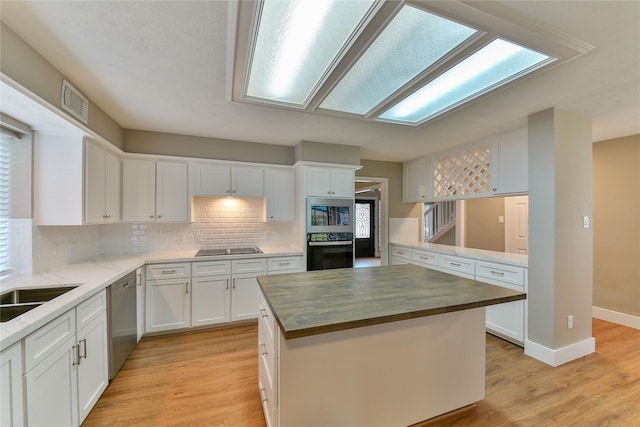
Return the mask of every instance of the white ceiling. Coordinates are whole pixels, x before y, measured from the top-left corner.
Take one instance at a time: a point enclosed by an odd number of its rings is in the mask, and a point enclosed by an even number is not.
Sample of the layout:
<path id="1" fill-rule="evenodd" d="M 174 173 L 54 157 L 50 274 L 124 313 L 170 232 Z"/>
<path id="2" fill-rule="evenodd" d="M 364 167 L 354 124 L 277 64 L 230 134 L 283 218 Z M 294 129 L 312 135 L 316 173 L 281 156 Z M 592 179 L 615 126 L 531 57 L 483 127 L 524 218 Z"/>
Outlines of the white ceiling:
<path id="1" fill-rule="evenodd" d="M 482 139 L 490 135 L 525 125 L 528 114 L 554 107 L 592 117 L 594 142 L 640 133 L 640 1 L 512 1 L 498 2 L 528 21 L 537 20 L 595 47 L 591 52 L 517 84 L 420 128 L 331 117 L 227 101 L 227 63 L 228 1 L 3 1 L 0 11 L 2 20 L 57 68 L 79 89 L 124 128 L 294 146 L 301 140 L 361 146 L 361 158 L 381 160 L 401 161 Z"/>

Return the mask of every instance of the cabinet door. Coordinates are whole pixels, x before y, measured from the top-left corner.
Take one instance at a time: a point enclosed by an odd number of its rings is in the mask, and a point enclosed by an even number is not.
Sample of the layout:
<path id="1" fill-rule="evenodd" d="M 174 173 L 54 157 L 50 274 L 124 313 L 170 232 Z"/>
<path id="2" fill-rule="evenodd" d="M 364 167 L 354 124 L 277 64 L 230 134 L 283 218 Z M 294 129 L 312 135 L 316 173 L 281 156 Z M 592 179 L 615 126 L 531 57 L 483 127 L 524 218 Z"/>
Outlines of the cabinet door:
<path id="1" fill-rule="evenodd" d="M 486 307 L 486 324 L 487 330 L 522 346 L 524 342 L 524 313 L 525 301 L 512 301 L 512 302 L 494 305 Z"/>
<path id="2" fill-rule="evenodd" d="M 105 165 L 105 159 L 106 153 L 104 150 L 90 142 L 86 142 L 85 153 L 85 223 L 103 223 L 106 221 L 105 194 Z"/>
<path id="3" fill-rule="evenodd" d="M 191 194 L 197 196 L 219 196 L 230 195 L 231 187 L 231 167 L 224 165 L 196 163 L 189 164 L 189 171 L 191 178 Z"/>
<path id="4" fill-rule="evenodd" d="M 354 197 L 355 181 L 355 172 L 350 169 L 331 169 L 331 197 L 343 197 L 352 198 Z"/>
<path id="5" fill-rule="evenodd" d="M 146 332 L 152 332 L 186 328 L 190 327 L 190 284 L 188 279 L 177 280 L 175 279 L 165 279 L 163 280 L 154 280 L 146 282 Z"/>
<path id="6" fill-rule="evenodd" d="M 307 197 L 331 197 L 331 168 L 307 167 L 306 177 Z"/>
<path id="7" fill-rule="evenodd" d="M 108 385 L 109 380 L 108 373 L 107 322 L 106 311 L 100 315 L 79 331 L 77 337 L 77 341 L 79 348 L 79 363 L 77 367 L 78 385 L 78 396 L 79 422 L 82 423 L 102 394 Z"/>
<path id="8" fill-rule="evenodd" d="M 432 179 L 429 172 L 429 161 L 425 158 L 420 158 L 403 164 L 403 202 L 427 202 L 433 200 Z"/>
<path id="9" fill-rule="evenodd" d="M 139 342 L 141 338 L 145 331 L 145 287 L 144 268 L 139 268 L 136 272 L 136 284 L 137 322 L 137 341 Z"/>
<path id="10" fill-rule="evenodd" d="M 155 161 L 151 160 L 123 159 L 122 188 L 122 217 L 123 221 L 146 222 L 155 220 L 155 206 L 156 200 L 155 183 L 156 175 L 155 170 L 156 166 Z"/>
<path id="11" fill-rule="evenodd" d="M 265 176 L 266 217 L 266 221 L 292 221 L 294 217 L 294 175 L 293 170 L 285 169 L 265 169 Z"/>
<path id="12" fill-rule="evenodd" d="M 230 306 L 230 275 L 194 277 L 192 281 L 192 290 L 191 309 L 192 313 L 191 326 L 198 326 L 229 322 L 230 318 L 229 306 Z"/>
<path id="13" fill-rule="evenodd" d="M 496 137 L 496 142 L 492 148 L 492 152 L 497 151 L 497 155 L 492 155 L 492 162 L 495 162 L 497 157 L 497 165 L 492 164 L 491 171 L 494 176 L 492 180 L 493 185 L 492 189 L 494 194 L 503 194 L 526 193 L 528 190 L 528 137 L 526 128 L 521 128 L 516 130 L 502 134 Z"/>
<path id="14" fill-rule="evenodd" d="M 156 221 L 181 221 L 186 222 L 189 220 L 188 215 L 188 195 L 187 164 L 175 162 L 158 162 L 157 165 L 156 198 Z"/>
<path id="15" fill-rule="evenodd" d="M 2 380 L 0 384 L 0 425 L 9 427 L 24 425 L 24 413 L 23 390 L 22 375 L 23 371 L 21 342 L 19 342 L 0 352 L 0 377 Z"/>
<path id="16" fill-rule="evenodd" d="M 232 280 L 231 311 L 231 321 L 239 321 L 257 318 L 259 298 L 259 286 L 256 278 L 257 274 L 242 274 L 240 275 L 233 275 Z"/>
<path id="17" fill-rule="evenodd" d="M 119 222 L 121 219 L 121 160 L 111 153 L 105 152 L 105 188 L 104 192 L 105 196 L 105 214 L 107 222 Z"/>
<path id="18" fill-rule="evenodd" d="M 264 197 L 264 169 L 260 167 L 238 166 L 231 169 L 232 195 L 236 196 L 255 197 Z"/>
<path id="19" fill-rule="evenodd" d="M 78 418 L 77 377 L 75 335 L 69 339 L 54 352 L 25 375 L 25 391 L 28 423 L 32 426 L 78 426 Z"/>

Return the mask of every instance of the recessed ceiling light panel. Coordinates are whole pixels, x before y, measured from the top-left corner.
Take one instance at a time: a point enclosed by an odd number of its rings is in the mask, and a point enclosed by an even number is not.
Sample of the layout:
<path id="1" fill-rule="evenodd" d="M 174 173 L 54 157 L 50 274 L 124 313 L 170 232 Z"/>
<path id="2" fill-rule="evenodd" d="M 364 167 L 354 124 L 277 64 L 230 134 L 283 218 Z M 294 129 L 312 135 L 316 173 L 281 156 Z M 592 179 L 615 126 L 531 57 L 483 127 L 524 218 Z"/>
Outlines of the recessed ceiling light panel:
<path id="1" fill-rule="evenodd" d="M 256 98 L 301 106 L 305 104 L 352 38 L 354 34 L 375 3 L 373 0 L 349 1 L 315 0 L 263 0 L 262 7 L 253 49 L 253 54 L 246 89 L 246 97 Z"/>
<path id="2" fill-rule="evenodd" d="M 420 89 L 379 116 L 381 120 L 413 125 L 417 125 L 442 114 L 449 110 L 525 75 L 546 64 L 557 59 L 503 39 L 499 38 L 493 41 L 428 83 Z"/>
<path id="3" fill-rule="evenodd" d="M 381 33 L 321 104 L 321 108 L 364 115 L 431 66 L 479 32 L 475 29 L 427 12 L 414 6 L 405 4 Z"/>

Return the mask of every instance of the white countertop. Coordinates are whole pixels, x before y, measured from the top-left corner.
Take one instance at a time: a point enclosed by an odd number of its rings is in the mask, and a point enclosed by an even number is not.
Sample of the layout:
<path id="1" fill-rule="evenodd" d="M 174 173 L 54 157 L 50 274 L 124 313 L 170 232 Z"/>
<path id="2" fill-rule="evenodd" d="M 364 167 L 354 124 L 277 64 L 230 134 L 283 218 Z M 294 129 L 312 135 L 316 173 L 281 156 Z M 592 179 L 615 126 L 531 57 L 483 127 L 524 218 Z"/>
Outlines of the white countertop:
<path id="1" fill-rule="evenodd" d="M 528 268 L 528 256 L 510 253 L 461 247 L 441 244 L 427 243 L 416 241 L 395 241 L 390 243 L 392 245 L 405 247 L 411 249 L 418 249 L 425 250 L 441 254 L 451 255 L 468 258 L 472 258 L 476 260 L 480 260 Z"/>
<path id="2" fill-rule="evenodd" d="M 281 247 L 262 248 L 263 254 L 213 256 L 207 257 L 195 257 L 196 250 L 141 254 L 137 255 L 103 255 L 91 258 L 84 261 L 61 266 L 33 275 L 12 276 L 0 282 L 0 291 L 3 292 L 18 288 L 63 286 L 72 284 L 78 287 L 11 320 L 0 324 L 0 350 L 3 350 L 52 320 L 136 269 L 148 264 L 218 260 L 225 260 L 282 256 L 300 256 L 304 253 L 300 249 Z"/>

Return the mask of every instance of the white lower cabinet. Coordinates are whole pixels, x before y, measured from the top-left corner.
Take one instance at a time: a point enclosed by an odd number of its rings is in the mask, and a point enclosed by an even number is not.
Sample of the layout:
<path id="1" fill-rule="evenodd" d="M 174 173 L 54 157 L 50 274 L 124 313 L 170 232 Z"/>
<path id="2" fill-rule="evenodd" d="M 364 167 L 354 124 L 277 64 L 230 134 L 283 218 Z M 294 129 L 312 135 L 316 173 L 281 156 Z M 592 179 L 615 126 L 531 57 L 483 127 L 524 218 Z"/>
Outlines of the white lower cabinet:
<path id="1" fill-rule="evenodd" d="M 259 286 L 257 280 L 257 276 L 267 274 L 267 263 L 265 258 L 258 259 L 236 260 L 232 261 L 232 274 L 231 321 L 237 321 L 255 319 L 258 314 Z"/>
<path id="2" fill-rule="evenodd" d="M 212 261 L 208 262 L 197 262 L 192 264 L 192 311 L 191 326 L 196 326 L 211 325 L 221 323 L 226 323 L 230 321 L 230 283 L 231 261 Z"/>
<path id="3" fill-rule="evenodd" d="M 399 247 L 391 246 L 391 260 L 390 265 L 396 265 L 407 264 L 411 263 L 411 250 Z"/>
<path id="4" fill-rule="evenodd" d="M 0 353 L 0 425 L 9 427 L 25 425 L 24 418 L 23 380 L 22 379 L 23 370 L 22 357 L 22 344 L 19 342 L 14 344 Z"/>
<path id="5" fill-rule="evenodd" d="M 411 263 L 420 266 L 431 269 L 438 270 L 439 259 L 439 255 L 436 253 L 419 250 L 411 250 Z"/>
<path id="6" fill-rule="evenodd" d="M 277 407 L 277 368 L 278 358 L 275 350 L 277 347 L 276 339 L 279 339 L 278 326 L 262 292 L 259 292 L 259 309 L 260 313 L 258 325 L 258 352 L 259 356 L 258 369 L 258 383 L 260 396 L 266 421 L 267 427 L 279 426 Z"/>
<path id="7" fill-rule="evenodd" d="M 277 257 L 268 259 L 267 270 L 267 274 L 281 274 L 286 273 L 301 272 L 305 270 L 302 267 L 302 256 L 290 256 L 288 257 Z"/>
<path id="8" fill-rule="evenodd" d="M 438 270 L 451 274 L 470 279 L 475 279 L 475 261 L 471 259 L 448 255 L 439 254 Z"/>
<path id="9" fill-rule="evenodd" d="M 146 333 L 188 328 L 191 324 L 191 297 L 190 293 L 191 267 L 190 263 L 173 263 L 171 264 L 161 264 L 147 265 L 145 271 L 146 281 L 145 285 L 146 301 L 145 313 L 146 321 Z"/>
<path id="10" fill-rule="evenodd" d="M 102 291 L 81 304 L 50 322 L 25 338 L 24 343 L 24 393 L 26 401 L 26 423 L 33 426 L 50 425 L 78 426 L 88 414 L 108 385 L 108 363 L 106 303 L 106 291 Z M 75 313 L 94 313 L 87 317 Z"/>

